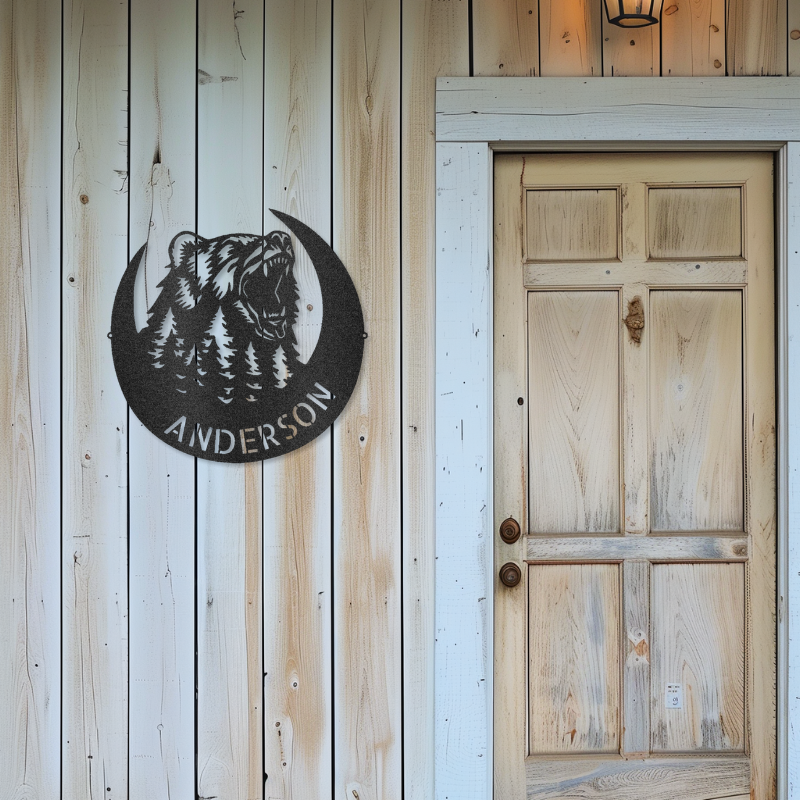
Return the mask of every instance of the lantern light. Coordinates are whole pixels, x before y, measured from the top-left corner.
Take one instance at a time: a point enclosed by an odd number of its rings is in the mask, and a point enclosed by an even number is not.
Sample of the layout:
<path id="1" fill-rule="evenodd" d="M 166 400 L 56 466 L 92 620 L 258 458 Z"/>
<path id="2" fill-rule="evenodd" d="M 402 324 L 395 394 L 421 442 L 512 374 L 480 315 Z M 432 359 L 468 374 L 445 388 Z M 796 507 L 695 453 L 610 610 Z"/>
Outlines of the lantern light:
<path id="1" fill-rule="evenodd" d="M 625 28 L 635 28 L 658 24 L 662 6 L 664 0 L 604 0 L 607 16 L 609 23 Z"/>

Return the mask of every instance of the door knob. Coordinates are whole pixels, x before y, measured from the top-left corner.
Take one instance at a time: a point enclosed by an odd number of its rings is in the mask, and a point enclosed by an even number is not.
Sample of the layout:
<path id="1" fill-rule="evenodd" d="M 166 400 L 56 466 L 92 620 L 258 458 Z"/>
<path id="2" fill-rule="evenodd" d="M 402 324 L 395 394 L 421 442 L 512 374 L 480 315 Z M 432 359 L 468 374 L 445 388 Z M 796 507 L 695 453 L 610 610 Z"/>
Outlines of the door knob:
<path id="1" fill-rule="evenodd" d="M 508 517 L 500 526 L 499 532 L 503 541 L 508 544 L 513 544 L 520 538 L 521 530 L 519 523 L 511 517 Z"/>
<path id="2" fill-rule="evenodd" d="M 520 567 L 516 564 L 512 562 L 508 562 L 501 567 L 499 574 L 500 581 L 507 587 L 512 588 L 516 586 L 520 583 L 522 575 Z"/>

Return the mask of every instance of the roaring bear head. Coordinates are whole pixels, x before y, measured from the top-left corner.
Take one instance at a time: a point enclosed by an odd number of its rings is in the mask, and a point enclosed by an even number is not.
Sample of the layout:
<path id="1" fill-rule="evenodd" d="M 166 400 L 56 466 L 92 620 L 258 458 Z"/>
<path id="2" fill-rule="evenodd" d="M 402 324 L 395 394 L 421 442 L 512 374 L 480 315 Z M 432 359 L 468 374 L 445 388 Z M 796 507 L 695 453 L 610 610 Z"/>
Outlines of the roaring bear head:
<path id="1" fill-rule="evenodd" d="M 176 301 L 186 310 L 209 306 L 212 299 L 224 307 L 235 307 L 256 335 L 267 341 L 283 340 L 296 319 L 297 286 L 294 276 L 295 257 L 289 233 L 274 231 L 264 236 L 237 234 L 207 239 L 190 232 L 179 233 L 170 244 L 172 282 L 176 284 L 173 289 Z"/>

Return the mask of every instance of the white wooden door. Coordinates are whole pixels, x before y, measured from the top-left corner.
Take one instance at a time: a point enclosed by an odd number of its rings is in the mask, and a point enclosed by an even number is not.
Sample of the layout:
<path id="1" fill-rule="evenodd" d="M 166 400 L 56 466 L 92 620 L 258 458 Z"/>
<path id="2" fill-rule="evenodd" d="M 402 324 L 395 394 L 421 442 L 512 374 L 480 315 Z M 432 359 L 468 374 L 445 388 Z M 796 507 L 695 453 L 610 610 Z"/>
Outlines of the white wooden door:
<path id="1" fill-rule="evenodd" d="M 772 158 L 769 154 L 696 154 L 498 156 L 495 165 L 495 796 L 498 800 L 603 798 L 609 800 L 712 800 L 740 795 L 767 800 L 775 795 L 775 463 Z"/>

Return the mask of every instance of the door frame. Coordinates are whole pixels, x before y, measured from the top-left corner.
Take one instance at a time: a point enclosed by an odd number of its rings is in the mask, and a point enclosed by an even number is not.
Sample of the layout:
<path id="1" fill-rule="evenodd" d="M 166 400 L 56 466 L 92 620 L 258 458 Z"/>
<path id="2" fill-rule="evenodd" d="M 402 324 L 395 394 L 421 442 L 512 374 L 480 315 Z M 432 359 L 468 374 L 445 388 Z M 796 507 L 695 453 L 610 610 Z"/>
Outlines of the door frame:
<path id="1" fill-rule="evenodd" d="M 491 800 L 493 789 L 493 444 L 492 440 L 493 388 L 493 254 L 492 201 L 494 152 L 757 150 L 775 152 L 777 408 L 777 618 L 777 755 L 779 800 L 800 800 L 800 767 L 788 759 L 800 752 L 800 544 L 800 78 L 438 78 L 436 92 L 436 387 L 435 391 L 436 501 L 434 687 L 436 799 Z"/>

